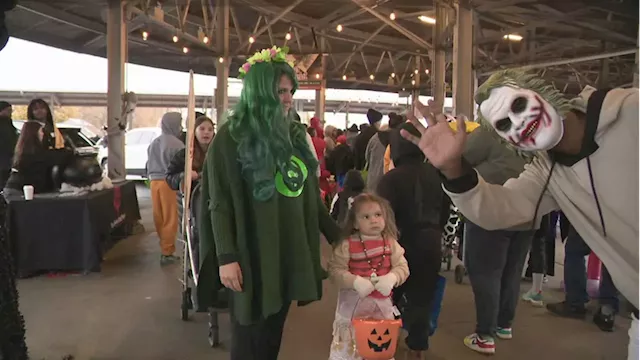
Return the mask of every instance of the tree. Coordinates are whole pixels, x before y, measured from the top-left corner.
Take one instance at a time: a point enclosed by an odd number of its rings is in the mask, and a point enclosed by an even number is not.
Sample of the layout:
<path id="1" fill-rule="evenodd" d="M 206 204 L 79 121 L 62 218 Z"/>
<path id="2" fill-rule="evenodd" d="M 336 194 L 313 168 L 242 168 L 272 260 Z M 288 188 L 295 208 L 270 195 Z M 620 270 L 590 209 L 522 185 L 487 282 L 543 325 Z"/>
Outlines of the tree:
<path id="1" fill-rule="evenodd" d="M 54 122 L 62 122 L 67 120 L 70 118 L 78 118 L 81 110 L 77 107 L 52 107 Z M 27 120 L 27 106 L 13 106 L 13 113 L 12 118 L 15 120 Z"/>

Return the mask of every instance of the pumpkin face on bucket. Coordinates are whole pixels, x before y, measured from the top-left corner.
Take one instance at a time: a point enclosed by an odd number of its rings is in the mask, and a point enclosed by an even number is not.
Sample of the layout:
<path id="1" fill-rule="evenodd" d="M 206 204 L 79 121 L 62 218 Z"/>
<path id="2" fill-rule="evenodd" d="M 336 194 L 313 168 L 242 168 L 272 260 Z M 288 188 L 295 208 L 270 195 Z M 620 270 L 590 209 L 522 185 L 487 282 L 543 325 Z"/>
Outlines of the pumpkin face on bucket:
<path id="1" fill-rule="evenodd" d="M 388 350 L 392 342 L 392 337 L 391 337 L 389 329 L 385 327 L 378 327 L 372 329 L 371 333 L 368 340 L 368 344 L 370 349 L 375 352 L 382 352 Z"/>
<path id="2" fill-rule="evenodd" d="M 402 324 L 402 319 L 368 319 L 359 318 L 351 320 L 355 331 L 355 340 L 357 352 L 363 359 L 370 360 L 388 360 L 393 358 L 396 351 L 398 335 Z"/>

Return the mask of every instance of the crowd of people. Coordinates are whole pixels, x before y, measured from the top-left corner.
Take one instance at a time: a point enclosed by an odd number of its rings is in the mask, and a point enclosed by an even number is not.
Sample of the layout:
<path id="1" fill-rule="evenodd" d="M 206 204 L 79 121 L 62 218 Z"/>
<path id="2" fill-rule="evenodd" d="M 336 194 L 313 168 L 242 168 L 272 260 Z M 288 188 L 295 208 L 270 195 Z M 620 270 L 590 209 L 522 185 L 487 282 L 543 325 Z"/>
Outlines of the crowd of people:
<path id="1" fill-rule="evenodd" d="M 286 50 L 274 48 L 252 56 L 242 68 L 243 90 L 239 101 L 224 124 L 216 130 L 212 120 L 201 114 L 196 117 L 192 169 L 185 169 L 185 147 L 179 113 L 166 113 L 161 122 L 162 134 L 150 144 L 148 165 L 154 221 L 160 240 L 162 266 L 176 261 L 175 244 L 179 220 L 177 193 L 183 189 L 186 172 L 201 185 L 201 211 L 198 215 L 199 266 L 198 303 L 212 305 L 224 297 L 231 314 L 231 360 L 277 360 L 285 321 L 293 301 L 303 305 L 322 299 L 322 282 L 327 276 L 320 259 L 322 237 L 333 247 L 327 275 L 339 288 L 329 359 L 334 360 L 362 360 L 352 318 L 373 318 L 382 321 L 401 318 L 407 333 L 400 346 L 408 359 L 425 359 L 430 345 L 432 306 L 442 260 L 442 235 L 451 205 L 457 207 L 464 224 L 462 249 L 474 297 L 477 326 L 462 342 L 474 352 L 495 354 L 497 340 L 510 340 L 516 335 L 514 321 L 526 259 L 532 287 L 521 299 L 536 306 L 544 306 L 543 287 L 545 275 L 553 275 L 557 219 L 563 219 L 565 302 L 545 305 L 551 313 L 572 318 L 585 317 L 587 303 L 585 256 L 593 251 L 604 263 L 598 310 L 593 321 L 604 331 L 613 331 L 615 315 L 621 310 L 618 292 L 633 306 L 628 359 L 638 359 L 638 152 L 638 89 L 586 90 L 570 101 L 532 74 L 507 69 L 493 75 L 477 90 L 478 118 L 474 121 L 444 116 L 442 103 L 414 104 L 427 125 L 409 113 L 385 115 L 371 108 L 367 113 L 368 125 L 339 130 L 314 117 L 306 127 L 291 107 L 298 83 L 293 69 L 286 59 Z M 18 138 L 2 135 L 16 144 L 14 153 L 0 158 L 4 178 L 10 170 L 5 191 L 22 186 L 36 167 L 27 161 L 33 151 L 55 151 L 60 145 L 54 130 L 47 128 L 52 113 L 37 100 L 29 108 L 30 120 Z M 0 104 L 0 123 L 6 128 L 6 104 Z M 384 351 L 389 344 L 372 344 L 372 348 Z M 320 194 L 331 194 L 328 202 Z"/>
<path id="2" fill-rule="evenodd" d="M 479 120 L 471 122 L 460 116 L 454 121 L 442 114 L 442 104 L 415 104 L 429 126 L 412 117 L 391 113 L 386 116 L 372 108 L 367 112 L 368 124 L 341 130 L 313 118 L 307 127 L 290 107 L 298 83 L 280 48 L 251 57 L 244 68 L 242 98 L 209 146 L 198 176 L 204 189 L 200 219 L 200 275 L 198 295 L 211 301 L 228 296 L 232 322 L 231 359 L 277 359 L 284 324 L 292 301 L 302 305 L 321 299 L 324 273 L 320 263 L 320 233 L 332 245 L 333 255 L 328 264 L 329 277 L 340 287 L 329 359 L 360 359 L 351 317 L 402 318 L 407 335 L 402 346 L 408 359 L 425 359 L 429 344 L 431 307 L 442 258 L 441 237 L 451 204 L 457 206 L 464 223 L 463 239 L 466 265 L 476 304 L 476 328 L 462 342 L 474 351 L 490 355 L 496 352 L 496 341 L 513 339 L 515 310 L 520 299 L 536 306 L 545 306 L 542 292 L 545 275 L 553 275 L 557 218 L 564 218 L 562 239 L 566 241 L 565 278 L 566 302 L 545 304 L 551 313 L 572 318 L 585 317 L 586 279 L 584 256 L 593 251 L 604 261 L 600 305 L 593 321 L 604 331 L 612 331 L 619 305 L 618 290 L 637 308 L 637 212 L 612 189 L 628 188 L 637 192 L 637 175 L 629 173 L 622 181 L 602 178 L 604 170 L 615 171 L 605 156 L 621 146 L 637 145 L 637 90 L 613 90 L 604 93 L 588 89 L 571 102 L 527 73 L 507 71 L 494 75 L 478 90 Z M 637 309 L 630 329 L 629 358 L 637 354 Z M 520 287 L 526 259 L 532 288 L 520 297 Z M 637 154 L 627 153 L 621 161 L 636 167 Z M 317 195 L 332 194 L 329 202 Z"/>

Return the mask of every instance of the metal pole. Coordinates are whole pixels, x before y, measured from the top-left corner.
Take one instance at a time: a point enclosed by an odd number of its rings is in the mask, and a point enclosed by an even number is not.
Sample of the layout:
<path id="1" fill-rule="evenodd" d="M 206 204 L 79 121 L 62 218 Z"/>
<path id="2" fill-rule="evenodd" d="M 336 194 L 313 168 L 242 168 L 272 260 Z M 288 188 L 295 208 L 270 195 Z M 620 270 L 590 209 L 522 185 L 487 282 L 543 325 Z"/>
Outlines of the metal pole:
<path id="1" fill-rule="evenodd" d="M 633 48 L 629 49 L 611 52 L 592 55 L 575 58 L 571 59 L 567 59 L 551 61 L 547 61 L 522 65 L 505 66 L 504 68 L 498 69 L 482 73 L 481 76 L 487 76 L 493 73 L 501 70 L 510 69 L 518 69 L 516 68 L 530 69 L 539 68 L 577 63 L 598 60 L 606 58 L 612 58 L 626 55 L 637 54 L 638 50 L 637 48 Z"/>
<path id="2" fill-rule="evenodd" d="M 124 88 L 123 74 L 125 50 L 122 42 L 126 42 L 126 35 L 124 17 L 124 6 L 120 0 L 109 0 L 108 6 L 107 25 L 107 47 L 108 69 L 107 117 L 108 139 L 108 175 L 111 180 L 116 181 L 120 181 L 126 178 L 125 168 L 124 145 L 124 138 L 121 126 L 124 119 L 121 119 L 122 113 L 122 95 Z"/>
<path id="3" fill-rule="evenodd" d="M 228 104 L 228 88 L 229 66 L 231 59 L 229 55 L 229 35 L 230 37 L 229 20 L 230 15 L 229 8 L 229 0 L 221 0 L 221 6 L 218 10 L 217 23 L 216 29 L 217 33 L 217 47 L 222 54 L 220 58 L 216 60 L 216 77 L 217 81 L 216 96 L 216 107 L 217 121 L 218 129 L 226 120 L 226 115 Z"/>
<path id="4" fill-rule="evenodd" d="M 473 14 L 469 4 L 461 1 L 456 6 L 457 21 L 454 28 L 453 75 L 453 106 L 455 115 L 460 115 L 473 116 L 473 95 L 474 89 L 472 60 L 473 62 Z"/>
<path id="5" fill-rule="evenodd" d="M 448 11 L 447 7 L 439 2 L 436 2 L 436 23 L 433 27 L 433 45 L 434 49 L 431 57 L 432 61 L 432 69 L 431 73 L 432 85 L 432 95 L 434 98 L 435 103 L 444 104 L 445 92 L 445 78 L 446 73 L 445 62 L 445 50 L 440 40 L 443 36 L 441 35 L 446 31 L 448 19 L 447 13 Z"/>

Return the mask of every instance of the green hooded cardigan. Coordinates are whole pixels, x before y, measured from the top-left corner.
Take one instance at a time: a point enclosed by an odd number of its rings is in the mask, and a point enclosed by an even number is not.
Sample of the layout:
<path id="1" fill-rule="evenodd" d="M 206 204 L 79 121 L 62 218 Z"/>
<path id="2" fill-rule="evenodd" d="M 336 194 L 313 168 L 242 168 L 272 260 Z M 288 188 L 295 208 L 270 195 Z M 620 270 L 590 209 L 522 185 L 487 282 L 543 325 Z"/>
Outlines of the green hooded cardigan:
<path id="1" fill-rule="evenodd" d="M 225 292 L 219 278 L 218 266 L 237 261 L 240 265 L 243 277 L 243 291 L 235 293 L 228 299 L 234 316 L 241 325 L 252 324 L 278 312 L 292 301 L 297 301 L 300 306 L 322 298 L 322 280 L 326 278 L 326 271 L 321 267 L 320 236 L 321 231 L 330 243 L 338 242 L 340 235 L 340 229 L 330 216 L 319 195 L 319 183 L 314 171 L 309 164 L 305 163 L 309 169 L 302 194 L 294 198 L 284 196 L 277 192 L 269 201 L 258 201 L 253 198 L 251 186 L 242 175 L 241 165 L 238 160 L 237 144 L 230 134 L 228 127 L 224 126 L 216 135 L 207 155 L 202 176 L 202 207 L 199 224 L 200 250 L 200 268 L 197 295 L 200 306 L 218 303 Z"/>

